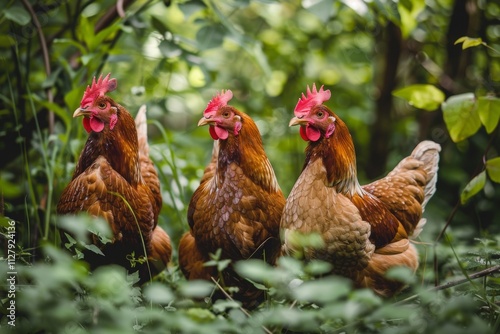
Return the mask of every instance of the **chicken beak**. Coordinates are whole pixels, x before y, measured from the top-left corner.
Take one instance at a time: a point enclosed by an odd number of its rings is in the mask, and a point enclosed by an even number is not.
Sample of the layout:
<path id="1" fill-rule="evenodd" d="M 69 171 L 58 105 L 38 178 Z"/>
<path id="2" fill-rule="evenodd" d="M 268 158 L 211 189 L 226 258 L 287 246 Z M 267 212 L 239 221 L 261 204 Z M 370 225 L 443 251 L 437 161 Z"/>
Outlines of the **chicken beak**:
<path id="1" fill-rule="evenodd" d="M 294 117 L 290 120 L 289 125 L 289 127 L 299 125 L 305 125 L 309 122 L 307 120 L 303 118 Z"/>
<path id="2" fill-rule="evenodd" d="M 215 122 L 213 119 L 209 119 L 205 117 L 203 117 L 199 120 L 198 125 L 199 126 L 203 126 L 209 124 L 211 124 Z"/>
<path id="3" fill-rule="evenodd" d="M 73 118 L 81 116 L 89 116 L 90 112 L 88 110 L 80 108 L 77 108 L 73 114 Z"/>

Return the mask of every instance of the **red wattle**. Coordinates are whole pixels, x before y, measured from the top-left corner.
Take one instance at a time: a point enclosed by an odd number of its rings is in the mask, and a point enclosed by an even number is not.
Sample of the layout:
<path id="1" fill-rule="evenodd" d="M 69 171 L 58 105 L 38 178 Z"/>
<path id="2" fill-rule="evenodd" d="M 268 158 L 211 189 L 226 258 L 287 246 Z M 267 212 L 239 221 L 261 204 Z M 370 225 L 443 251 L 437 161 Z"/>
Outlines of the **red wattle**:
<path id="1" fill-rule="evenodd" d="M 85 129 L 88 132 L 86 133 L 90 133 L 92 130 L 90 124 L 90 119 L 88 117 L 84 117 L 83 120 L 83 125 Z"/>
<path id="2" fill-rule="evenodd" d="M 224 140 L 228 138 L 228 131 L 225 129 L 218 126 L 215 126 L 214 128 L 215 132 L 219 139 L 220 139 Z"/>
<path id="3" fill-rule="evenodd" d="M 320 131 L 315 128 L 311 126 L 307 126 L 306 129 L 306 134 L 308 139 L 315 142 L 316 141 L 320 139 L 321 135 Z"/>
<path id="4" fill-rule="evenodd" d="M 305 141 L 308 141 L 309 140 L 307 136 L 305 126 L 300 126 L 300 134 L 301 138 Z"/>
<path id="5" fill-rule="evenodd" d="M 104 128 L 104 123 L 95 117 L 91 117 L 90 120 L 90 125 L 91 129 L 95 132 L 101 132 Z"/>
<path id="6" fill-rule="evenodd" d="M 209 132 L 211 136 L 214 140 L 218 140 L 219 138 L 216 133 L 215 131 L 215 127 L 211 125 L 209 127 Z"/>

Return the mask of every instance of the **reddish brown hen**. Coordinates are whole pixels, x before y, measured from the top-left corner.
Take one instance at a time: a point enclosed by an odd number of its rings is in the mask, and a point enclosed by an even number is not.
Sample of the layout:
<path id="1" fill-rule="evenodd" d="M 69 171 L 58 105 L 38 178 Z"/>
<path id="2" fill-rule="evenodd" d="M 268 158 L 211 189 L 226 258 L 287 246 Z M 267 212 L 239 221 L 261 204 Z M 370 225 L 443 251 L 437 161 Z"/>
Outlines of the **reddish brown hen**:
<path id="1" fill-rule="evenodd" d="M 325 242 L 323 248 L 302 250 L 307 259 L 317 258 L 333 263 L 333 272 L 351 278 L 357 287 L 369 287 L 380 295 L 391 296 L 402 288 L 402 284 L 385 278 L 386 271 L 395 266 L 406 266 L 415 271 L 419 263 L 417 251 L 409 239 L 417 237 L 426 221 L 422 216 L 426 204 L 435 191 L 437 176 L 440 146 L 432 141 L 424 141 L 418 144 L 410 156 L 402 160 L 386 177 L 361 187 L 357 179 L 355 150 L 350 133 L 345 123 L 324 104 L 331 96 L 330 91 L 322 88 L 318 91 L 314 85 L 313 90 L 307 89 L 307 96 L 302 95 L 295 108 L 295 117 L 290 121 L 290 125 L 300 125 L 300 136 L 308 142 L 304 167 L 287 200 L 281 222 L 283 233 L 283 251 L 290 254 L 298 250 L 293 241 L 295 232 L 302 234 L 319 233 Z"/>
<path id="2" fill-rule="evenodd" d="M 211 162 L 207 167 L 199 186 L 193 195 L 188 208 L 188 221 L 191 229 L 181 238 L 179 246 L 179 262 L 184 275 L 189 279 L 207 279 L 219 277 L 215 267 L 203 265 L 210 260 L 209 254 L 221 249 L 221 259 L 229 259 L 235 261 L 252 258 L 263 258 L 273 264 L 280 248 L 279 237 L 279 224 L 285 200 L 277 181 L 272 167 L 265 153 L 258 128 L 251 118 L 244 113 L 227 104 L 233 93 L 229 90 L 214 97 L 205 109 L 203 117 L 197 125 L 209 125 L 209 132 L 215 141 Z M 237 286 L 240 291 L 233 296 L 247 307 L 255 306 L 262 296 L 262 292 L 240 277 L 229 267 L 222 274 L 223 284 L 227 287 Z"/>
<path id="3" fill-rule="evenodd" d="M 153 164 L 149 157 L 145 108 L 141 108 L 135 121 L 127 110 L 105 94 L 116 89 L 117 81 L 108 75 L 104 78 L 94 79 L 92 85 L 87 87 L 79 107 L 72 117 L 83 116 L 83 125 L 89 136 L 76 167 L 72 180 L 64 190 L 58 203 L 57 210 L 58 214 L 73 214 L 87 211 L 90 215 L 103 217 L 110 225 L 113 235 L 113 242 L 103 245 L 94 237 L 94 243 L 100 248 L 104 256 L 88 251 L 84 252 L 85 258 L 93 268 L 105 264 L 119 264 L 132 271 L 138 270 L 142 282 L 146 281 L 165 267 L 171 256 L 171 247 L 169 235 L 156 223 L 162 203 L 159 180 Z M 143 265 L 130 263 L 132 258 L 138 259 L 147 258 L 147 263 Z"/>

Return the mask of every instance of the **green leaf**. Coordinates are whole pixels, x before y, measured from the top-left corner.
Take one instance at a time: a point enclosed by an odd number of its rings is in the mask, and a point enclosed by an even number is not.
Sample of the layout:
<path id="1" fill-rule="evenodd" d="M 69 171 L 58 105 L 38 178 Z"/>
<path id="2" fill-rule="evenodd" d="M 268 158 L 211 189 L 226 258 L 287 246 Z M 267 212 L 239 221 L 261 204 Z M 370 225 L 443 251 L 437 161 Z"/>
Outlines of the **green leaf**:
<path id="1" fill-rule="evenodd" d="M 240 261 L 235 264 L 235 269 L 238 274 L 245 278 L 248 278 L 254 281 L 261 282 L 265 282 L 269 277 L 272 273 L 273 267 L 261 260 L 253 259 L 249 259 L 251 260 Z"/>
<path id="2" fill-rule="evenodd" d="M 481 38 L 472 38 L 465 36 L 460 38 L 455 41 L 454 45 L 462 43 L 462 49 L 466 49 L 472 47 L 478 46 L 484 44 Z"/>
<path id="3" fill-rule="evenodd" d="M 203 298 L 210 295 L 214 289 L 214 284 L 210 282 L 202 280 L 194 280 L 190 281 L 183 282 L 179 286 L 179 291 L 184 297 L 191 298 Z"/>
<path id="4" fill-rule="evenodd" d="M 24 25 L 28 24 L 31 20 L 31 18 L 29 14 L 24 8 L 16 6 L 15 6 L 8 8 L 3 11 L 5 16 L 8 20 L 12 21 L 20 25 Z"/>
<path id="5" fill-rule="evenodd" d="M 500 156 L 496 158 L 490 159 L 486 161 L 486 170 L 491 180 L 497 183 L 500 183 Z"/>
<path id="6" fill-rule="evenodd" d="M 335 301 L 347 295 L 351 290 L 351 284 L 349 280 L 341 277 L 328 277 L 312 281 L 307 281 L 296 287 L 293 291 L 294 296 L 297 300 L 305 302 L 323 303 L 327 303 Z"/>
<path id="7" fill-rule="evenodd" d="M 461 203 L 464 204 L 466 203 L 468 199 L 469 199 L 475 195 L 484 188 L 484 187 L 486 180 L 486 171 L 483 171 L 471 180 L 466 186 L 462 192 L 460 198 L 461 196 Z"/>
<path id="8" fill-rule="evenodd" d="M 318 1 L 303 1 L 302 3 L 305 9 L 306 9 L 311 13 L 318 17 L 323 23 L 327 23 L 328 21 L 334 13 L 334 0 L 320 0 Z"/>
<path id="9" fill-rule="evenodd" d="M 398 5 L 397 5 L 401 20 L 401 24 L 400 26 L 402 33 L 403 37 L 405 38 L 409 37 L 418 24 L 417 18 L 420 13 L 425 9 L 425 0 L 412 0 L 408 1 L 398 1 Z"/>
<path id="10" fill-rule="evenodd" d="M 9 47 L 16 44 L 16 40 L 12 37 L 8 35 L 0 35 L 0 47 Z"/>
<path id="11" fill-rule="evenodd" d="M 196 39 L 198 43 L 199 50 L 204 50 L 218 47 L 222 44 L 225 33 L 225 29 L 219 25 L 211 25 L 202 27 L 196 34 Z"/>
<path id="12" fill-rule="evenodd" d="M 158 282 L 153 282 L 144 289 L 144 297 L 150 301 L 154 303 L 161 304 L 167 304 L 174 300 L 175 297 L 171 290 L 165 285 Z"/>
<path id="13" fill-rule="evenodd" d="M 399 89 L 393 92 L 394 96 L 402 98 L 408 101 L 409 104 L 417 108 L 422 109 L 429 111 L 436 110 L 439 106 L 445 99 L 445 94 L 440 90 L 433 85 L 421 84 L 413 85 Z"/>
<path id="14" fill-rule="evenodd" d="M 478 102 L 477 107 L 479 116 L 481 123 L 485 126 L 487 133 L 492 133 L 497 126 L 499 122 L 500 116 L 500 99 L 492 96 L 484 96 L 478 98 Z"/>
<path id="15" fill-rule="evenodd" d="M 461 141 L 475 134 L 479 130 L 481 123 L 478 115 L 475 101 L 475 97 L 473 93 L 466 93 L 463 94 L 452 96 L 445 101 L 442 105 L 443 117 L 452 140 L 455 142 Z"/>
<path id="16" fill-rule="evenodd" d="M 162 55 L 167 58 L 174 58 L 179 56 L 182 54 L 182 50 L 177 44 L 172 41 L 168 40 L 162 40 L 159 45 L 158 47 Z"/>

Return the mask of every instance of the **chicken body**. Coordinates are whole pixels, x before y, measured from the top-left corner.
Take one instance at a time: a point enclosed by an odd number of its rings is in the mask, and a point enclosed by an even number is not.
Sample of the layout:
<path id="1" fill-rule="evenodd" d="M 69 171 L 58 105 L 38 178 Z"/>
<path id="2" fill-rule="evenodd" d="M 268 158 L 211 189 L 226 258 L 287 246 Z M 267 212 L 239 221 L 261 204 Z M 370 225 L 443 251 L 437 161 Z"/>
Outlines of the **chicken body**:
<path id="1" fill-rule="evenodd" d="M 74 214 L 80 212 L 86 212 L 93 216 L 103 217 L 111 228 L 113 235 L 113 242 L 104 245 L 100 243 L 98 238 L 93 236 L 93 243 L 100 248 L 104 256 L 88 251 L 84 252 L 85 258 L 93 268 L 105 264 L 119 264 L 132 271 L 138 270 L 142 282 L 149 279 L 166 265 L 170 259 L 171 253 L 170 239 L 164 230 L 156 224 L 162 203 L 159 182 L 155 168 L 149 157 L 149 147 L 147 143 L 147 134 L 145 109 L 141 109 L 135 121 L 127 110 L 103 94 L 116 88 L 116 82 L 108 77 L 94 81 L 92 86 L 88 87 L 80 108 L 75 112 L 74 116 L 84 116 L 84 126 L 89 133 L 89 137 L 81 154 L 71 181 L 64 190 L 57 205 L 57 213 L 62 214 Z M 149 262 L 144 265 L 133 263 L 133 259 L 148 258 Z"/>
<path id="2" fill-rule="evenodd" d="M 356 174 L 356 162 L 353 142 L 345 123 L 322 103 L 330 97 L 329 91 L 324 91 L 322 87 L 318 93 L 315 87 L 298 104 L 290 125 L 301 125 L 301 137 L 309 142 L 304 167 L 287 200 L 281 222 L 283 233 L 283 251 L 290 254 L 299 250 L 291 237 L 297 232 L 304 234 L 316 233 L 322 236 L 325 246 L 321 248 L 301 250 L 306 259 L 322 259 L 333 264 L 333 272 L 351 278 L 357 287 L 369 287 L 382 296 L 391 296 L 403 287 L 400 283 L 387 279 L 384 274 L 391 268 L 397 266 L 405 266 L 415 271 L 418 266 L 418 253 L 409 240 L 418 236 L 426 221 L 422 216 L 426 203 L 435 192 L 440 146 L 432 141 L 420 142 L 410 156 L 401 161 L 386 177 L 365 186 L 360 186 Z"/>
<path id="3" fill-rule="evenodd" d="M 188 219 L 190 230 L 181 238 L 179 246 L 179 262 L 184 275 L 189 279 L 207 279 L 219 277 L 215 267 L 202 265 L 210 259 L 209 254 L 221 249 L 221 259 L 229 259 L 235 261 L 251 258 L 262 258 L 273 264 L 280 250 L 279 235 L 279 224 L 285 200 L 277 182 L 273 169 L 264 151 L 259 131 L 250 117 L 230 106 L 224 104 L 216 107 L 212 115 L 205 110 L 205 116 L 200 121 L 199 125 L 209 124 L 212 137 L 216 140 L 211 161 L 207 167 L 203 177 L 189 204 Z M 234 296 L 243 302 L 245 306 L 250 306 L 259 300 L 262 292 L 240 277 L 229 267 L 222 274 L 223 284 L 228 287 L 237 286 L 240 291 Z"/>

